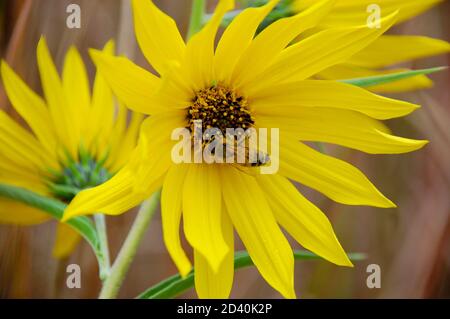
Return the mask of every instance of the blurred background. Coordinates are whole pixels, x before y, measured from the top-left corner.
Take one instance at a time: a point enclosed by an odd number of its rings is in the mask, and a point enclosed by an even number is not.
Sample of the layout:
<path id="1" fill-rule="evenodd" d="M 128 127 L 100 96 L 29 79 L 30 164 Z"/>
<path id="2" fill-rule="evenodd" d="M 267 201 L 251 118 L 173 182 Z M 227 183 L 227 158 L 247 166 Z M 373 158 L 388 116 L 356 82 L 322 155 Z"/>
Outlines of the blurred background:
<path id="1" fill-rule="evenodd" d="M 375 156 L 326 145 L 328 153 L 350 162 L 363 170 L 380 190 L 399 206 L 394 209 L 384 209 L 346 206 L 334 203 L 316 192 L 300 187 L 304 194 L 321 208 L 328 215 L 346 252 L 365 252 L 368 256 L 367 260 L 356 262 L 353 269 L 341 268 L 324 261 L 304 261 L 296 263 L 295 285 L 299 298 L 450 298 L 450 91 L 450 74 L 448 70 L 430 76 L 436 83 L 432 89 L 394 96 L 423 105 L 421 109 L 406 118 L 388 122 L 397 135 L 430 140 L 430 144 L 420 151 L 408 154 Z M 87 48 L 100 48 L 111 38 L 116 38 L 119 53 L 124 54 L 146 68 L 151 69 L 139 51 L 134 36 L 129 0 L 0 0 L 0 54 L 32 88 L 41 93 L 35 54 L 36 46 L 41 34 L 46 36 L 52 54 L 60 71 L 64 53 L 71 44 L 75 44 L 84 56 L 92 80 L 95 69 L 87 54 Z M 30 227 L 0 226 L 0 298 L 97 298 L 100 286 L 96 261 L 88 244 L 82 242 L 69 259 L 55 260 L 51 254 L 55 229 L 54 222 L 41 225 Z M 120 293 L 120 297 L 132 298 L 150 286 L 177 272 L 165 249 L 162 238 L 160 217 L 158 213 L 146 234 Z M 450 41 L 450 1 L 446 2 L 418 17 L 394 28 L 393 33 L 425 35 Z M 254 268 L 237 271 L 231 298 L 280 298 L 279 294 L 269 287 Z M 107 219 L 112 258 L 116 255 L 135 216 L 133 212 Z M 154 0 L 156 4 L 175 19 L 182 32 L 186 31 L 190 10 L 190 0 Z M 82 289 L 66 288 L 66 266 L 72 263 L 80 264 L 82 271 Z M 66 8 L 71 2 L 81 6 L 81 29 L 66 28 Z M 373 263 L 381 266 L 381 289 L 369 289 L 366 285 L 366 266 Z M 405 66 L 414 68 L 450 65 L 448 55 L 414 62 Z M 11 108 L 0 83 L 0 107 L 21 121 Z M 188 298 L 196 298 L 195 292 L 191 291 L 182 296 Z M 209 6 L 214 7 L 214 1 L 209 1 Z"/>

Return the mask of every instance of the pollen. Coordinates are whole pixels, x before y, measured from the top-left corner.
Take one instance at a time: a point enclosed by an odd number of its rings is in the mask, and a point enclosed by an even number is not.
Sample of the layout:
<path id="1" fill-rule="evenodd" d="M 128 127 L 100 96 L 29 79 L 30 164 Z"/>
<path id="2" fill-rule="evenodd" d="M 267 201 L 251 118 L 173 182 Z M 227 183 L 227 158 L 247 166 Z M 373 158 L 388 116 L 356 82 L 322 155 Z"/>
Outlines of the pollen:
<path id="1" fill-rule="evenodd" d="M 224 135 L 227 128 L 231 128 L 235 129 L 240 128 L 244 129 L 253 126 L 254 122 L 249 110 L 247 101 L 245 97 L 241 96 L 234 91 L 223 86 L 217 85 L 198 91 L 192 101 L 187 113 L 188 128 L 193 132 L 195 121 L 202 120 L 202 130 L 213 127 L 219 129 Z"/>

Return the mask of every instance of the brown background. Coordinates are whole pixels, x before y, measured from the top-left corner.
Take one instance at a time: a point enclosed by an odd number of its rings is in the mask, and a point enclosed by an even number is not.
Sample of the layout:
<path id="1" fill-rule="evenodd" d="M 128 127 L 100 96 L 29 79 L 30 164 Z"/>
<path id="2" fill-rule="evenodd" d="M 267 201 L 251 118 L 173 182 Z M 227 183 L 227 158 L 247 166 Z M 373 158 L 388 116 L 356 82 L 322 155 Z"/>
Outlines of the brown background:
<path id="1" fill-rule="evenodd" d="M 333 203 L 317 193 L 304 189 L 304 193 L 327 213 L 346 251 L 366 252 L 369 256 L 367 260 L 357 263 L 354 269 L 340 268 L 324 261 L 297 262 L 295 278 L 297 294 L 304 298 L 347 298 L 382 297 L 395 298 L 450 297 L 450 193 L 450 124 L 449 93 L 450 73 L 446 71 L 432 76 L 436 83 L 434 89 L 397 96 L 424 106 L 406 119 L 391 121 L 391 126 L 397 135 L 428 139 L 432 142 L 423 150 L 411 154 L 370 156 L 360 153 L 327 146 L 327 151 L 360 167 L 384 193 L 398 204 L 399 208 L 386 210 L 374 208 L 345 206 Z M 59 68 L 68 45 L 74 44 L 80 49 L 92 75 L 95 70 L 86 53 L 88 47 L 100 48 L 109 38 L 117 38 L 119 51 L 148 68 L 135 43 L 128 1 L 114 0 L 2 0 L 0 4 L 0 48 L 2 56 L 36 91 L 41 92 L 36 66 L 35 49 L 40 35 L 44 34 Z M 82 243 L 69 260 L 55 260 L 51 256 L 55 225 L 50 223 L 38 226 L 22 228 L 11 226 L 0 226 L 0 298 L 96 298 L 100 286 L 95 258 L 87 244 Z M 147 232 L 119 296 L 132 298 L 149 286 L 177 272 L 163 245 L 160 219 L 158 214 Z M 449 1 L 413 20 L 396 27 L 395 33 L 427 35 L 449 40 L 449 20 Z M 236 272 L 232 298 L 279 298 L 280 296 L 265 283 L 254 268 Z M 135 212 L 116 217 L 108 217 L 110 245 L 115 256 L 133 219 Z M 154 1 L 176 19 L 182 31 L 186 30 L 190 4 L 188 0 Z M 69 290 L 65 285 L 65 266 L 76 262 L 82 266 L 82 288 Z M 72 2 L 82 6 L 82 28 L 70 30 L 65 26 L 66 6 Z M 380 264 L 382 272 L 382 288 L 370 290 L 366 286 L 366 266 L 371 263 Z M 448 55 L 415 62 L 406 66 L 417 68 L 449 65 Z M 14 115 L 0 84 L 0 107 Z M 195 293 L 191 291 L 184 297 L 195 297 Z"/>

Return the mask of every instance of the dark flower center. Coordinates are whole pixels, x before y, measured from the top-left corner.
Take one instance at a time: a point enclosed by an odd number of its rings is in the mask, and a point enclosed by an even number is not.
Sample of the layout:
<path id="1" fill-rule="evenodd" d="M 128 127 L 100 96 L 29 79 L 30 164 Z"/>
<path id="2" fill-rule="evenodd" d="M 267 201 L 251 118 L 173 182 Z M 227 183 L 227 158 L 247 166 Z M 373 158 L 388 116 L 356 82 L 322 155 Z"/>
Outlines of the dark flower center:
<path id="1" fill-rule="evenodd" d="M 188 109 L 187 119 L 189 131 L 194 132 L 195 122 L 201 120 L 203 131 L 210 128 L 218 128 L 224 135 L 228 127 L 234 129 L 241 128 L 245 130 L 253 126 L 254 122 L 248 109 L 248 102 L 243 96 L 237 95 L 234 91 L 222 86 L 219 85 L 198 91 L 192 101 L 192 105 Z"/>

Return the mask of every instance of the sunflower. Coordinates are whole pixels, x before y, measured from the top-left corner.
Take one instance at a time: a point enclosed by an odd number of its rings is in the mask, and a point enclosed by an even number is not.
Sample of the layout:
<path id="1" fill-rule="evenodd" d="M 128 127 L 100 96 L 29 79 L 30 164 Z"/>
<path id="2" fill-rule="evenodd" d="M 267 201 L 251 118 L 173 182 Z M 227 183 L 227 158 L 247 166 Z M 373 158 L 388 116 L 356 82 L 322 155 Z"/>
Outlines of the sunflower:
<path id="1" fill-rule="evenodd" d="M 80 189 L 95 186 L 107 180 L 128 160 L 128 156 L 136 143 L 138 128 L 142 120 L 142 115 L 133 114 L 127 129 L 127 109 L 121 106 L 116 115 L 112 92 L 100 74 L 96 76 L 93 92 L 91 96 L 88 78 L 81 58 L 75 47 L 70 48 L 65 57 L 62 79 L 61 81 L 50 55 L 45 39 L 41 37 L 37 49 L 37 59 L 45 100 L 39 96 L 25 84 L 6 62 L 2 61 L 1 72 L 6 92 L 14 108 L 28 125 L 32 132 L 24 128 L 4 112 L 0 110 L 0 182 L 24 188 L 42 195 L 69 202 Z M 48 221 L 51 217 L 42 211 L 8 199 L 0 198 L 0 223 L 23 225 L 33 225 Z M 79 234 L 63 223 L 58 223 L 56 240 L 53 252 L 56 257 L 65 257 L 73 250 L 80 238 Z M 104 54 L 112 54 L 113 46 L 112 41 L 104 49 Z"/>
<path id="2" fill-rule="evenodd" d="M 380 75 L 398 72 L 407 71 L 407 68 L 391 67 L 397 64 L 450 52 L 450 44 L 445 41 L 429 37 L 412 35 L 383 35 L 359 52 L 342 63 L 334 65 L 314 75 L 319 79 L 334 80 L 346 79 Z M 379 8 L 382 13 L 399 10 L 396 24 L 406 21 L 443 2 L 443 0 L 380 0 L 375 2 L 371 0 L 336 0 L 336 4 L 328 16 L 322 20 L 317 29 L 354 25 L 361 25 L 367 23 L 369 16 L 374 13 L 373 9 Z M 386 84 L 367 87 L 374 92 L 404 92 L 432 87 L 433 82 L 425 75 L 419 75 L 413 77 Z M 284 13 L 289 15 L 301 12 L 317 2 L 316 0 L 285 0 Z"/>
<path id="3" fill-rule="evenodd" d="M 191 270 L 191 263 L 181 245 L 179 230 L 182 216 L 184 233 L 194 252 L 196 290 L 200 298 L 228 298 L 233 280 L 234 229 L 238 234 L 263 278 L 286 298 L 295 298 L 293 252 L 280 227 L 286 230 L 304 247 L 337 265 L 352 266 L 324 213 L 299 193 L 291 180 L 308 186 L 343 204 L 395 207 L 358 169 L 347 163 L 317 151 L 303 142 L 314 141 L 332 143 L 371 153 L 404 153 L 421 148 L 426 142 L 393 136 L 380 120 L 401 117 L 417 109 L 416 105 L 379 96 L 359 88 L 338 82 L 307 79 L 319 72 L 345 60 L 371 43 L 395 22 L 395 13 L 383 18 L 381 29 L 371 29 L 364 26 L 329 28 L 295 44 L 288 46 L 299 34 L 316 26 L 331 11 L 334 1 L 324 0 L 293 16 L 276 21 L 254 37 L 257 28 L 278 1 L 272 1 L 261 7 L 244 9 L 224 31 L 215 49 L 215 37 L 223 15 L 234 7 L 233 1 L 223 0 L 219 2 L 210 21 L 185 44 L 174 21 L 148 0 L 133 0 L 133 6 L 136 37 L 144 55 L 160 76 L 156 76 L 122 57 L 112 57 L 92 49 L 91 55 L 99 71 L 106 79 L 119 99 L 134 110 L 152 115 L 142 124 L 139 142 L 129 162 L 112 178 L 102 185 L 80 192 L 66 209 L 64 219 L 97 211 L 117 215 L 138 204 L 153 192 L 162 187 L 161 203 L 164 240 L 169 253 L 183 276 Z M 227 128 L 279 129 L 279 170 L 277 174 L 259 174 L 259 167 L 222 163 L 174 163 L 171 153 L 176 142 L 171 137 L 175 129 L 186 128 L 192 132 L 193 118 L 204 123 L 214 123 L 222 132 Z"/>

